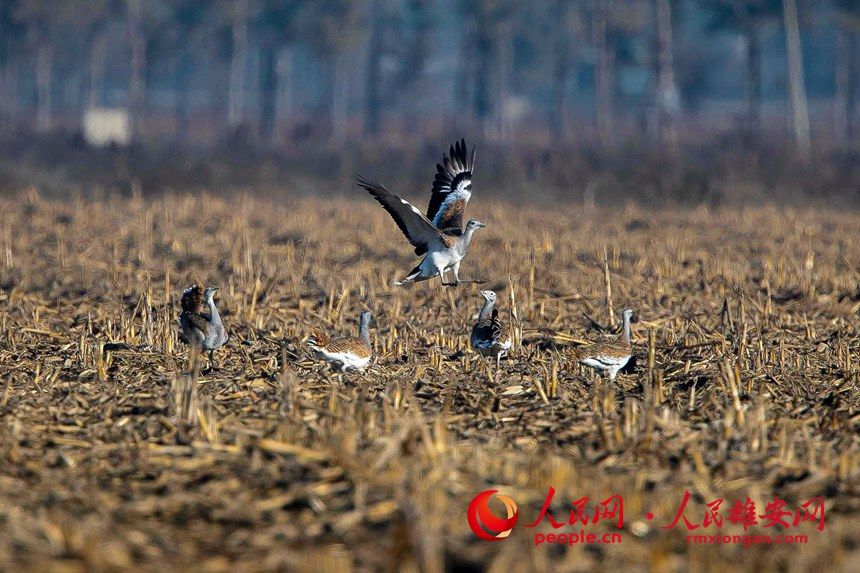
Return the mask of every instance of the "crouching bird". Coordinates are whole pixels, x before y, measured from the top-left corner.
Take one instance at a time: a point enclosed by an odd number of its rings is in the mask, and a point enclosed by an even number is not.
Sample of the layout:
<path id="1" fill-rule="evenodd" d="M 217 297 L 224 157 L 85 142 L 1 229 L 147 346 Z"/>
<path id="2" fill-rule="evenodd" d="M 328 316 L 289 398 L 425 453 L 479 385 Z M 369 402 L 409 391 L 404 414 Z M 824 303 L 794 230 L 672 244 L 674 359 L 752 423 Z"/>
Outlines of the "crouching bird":
<path id="1" fill-rule="evenodd" d="M 500 364 L 501 358 L 507 354 L 511 347 L 511 338 L 508 330 L 498 315 L 498 309 L 494 308 L 497 298 L 497 293 L 488 290 L 479 292 L 485 300 L 479 313 L 477 322 L 473 327 L 470 339 L 471 348 L 484 357 L 494 357 L 496 361 L 495 383 L 498 384 Z"/>
<path id="2" fill-rule="evenodd" d="M 608 372 L 610 381 L 614 382 L 617 374 L 628 362 L 632 356 L 631 328 L 630 323 L 634 311 L 627 309 L 622 312 L 623 322 L 623 332 L 620 339 L 608 342 L 600 342 L 575 349 L 575 357 L 579 363 L 601 372 Z"/>
<path id="3" fill-rule="evenodd" d="M 179 318 L 180 340 L 197 348 L 208 351 L 209 369 L 213 371 L 216 367 L 214 357 L 214 351 L 224 345 L 229 338 L 215 303 L 214 296 L 219 289 L 215 287 L 204 287 L 197 285 L 192 285 L 183 292 L 181 299 L 181 313 Z"/>
<path id="4" fill-rule="evenodd" d="M 366 368 L 372 358 L 372 349 L 370 341 L 369 330 L 371 319 L 371 312 L 364 311 L 360 313 L 359 326 L 359 333 L 357 337 L 346 337 L 334 340 L 324 333 L 316 331 L 305 341 L 314 353 L 316 357 L 321 358 L 333 368 L 344 373 L 348 371 L 361 372 Z"/>
<path id="5" fill-rule="evenodd" d="M 390 215 L 412 246 L 416 255 L 425 255 L 422 260 L 406 277 L 394 283 L 399 286 L 430 279 L 439 276 L 442 286 L 456 286 L 462 283 L 483 283 L 480 279 L 466 280 L 458 278 L 461 260 L 466 256 L 476 230 L 487 226 L 476 219 L 468 220 L 464 230 L 462 224 L 464 212 L 472 193 L 472 172 L 474 168 L 475 151 L 468 153 L 465 141 L 461 139 L 450 147 L 450 157 L 444 154 L 442 163 L 438 164 L 426 216 L 407 201 L 392 193 L 381 184 L 360 175 L 355 175 L 355 182 L 377 200 Z M 453 282 L 445 282 L 445 274 L 449 269 L 453 275 Z"/>

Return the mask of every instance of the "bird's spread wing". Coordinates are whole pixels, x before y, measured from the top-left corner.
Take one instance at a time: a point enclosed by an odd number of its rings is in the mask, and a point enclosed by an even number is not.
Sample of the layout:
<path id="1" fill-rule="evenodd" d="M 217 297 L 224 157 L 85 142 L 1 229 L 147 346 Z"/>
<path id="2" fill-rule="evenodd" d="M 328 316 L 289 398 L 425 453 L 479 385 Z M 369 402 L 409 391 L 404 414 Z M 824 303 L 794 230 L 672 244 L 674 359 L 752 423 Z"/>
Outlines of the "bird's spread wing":
<path id="1" fill-rule="evenodd" d="M 463 216 L 467 204 L 471 196 L 472 184 L 472 175 L 475 159 L 475 147 L 469 155 L 464 138 L 450 146 L 449 155 L 443 154 L 443 160 L 441 164 L 437 164 L 437 172 L 434 178 L 430 201 L 428 206 L 427 217 L 436 227 L 445 231 L 461 229 Z"/>
<path id="2" fill-rule="evenodd" d="M 419 255 L 426 253 L 431 247 L 435 249 L 444 249 L 447 245 L 442 232 L 429 221 L 419 210 L 409 203 L 393 194 L 380 184 L 372 180 L 356 174 L 354 179 L 357 185 L 370 193 L 389 213 L 405 236 L 415 248 L 415 253 Z"/>

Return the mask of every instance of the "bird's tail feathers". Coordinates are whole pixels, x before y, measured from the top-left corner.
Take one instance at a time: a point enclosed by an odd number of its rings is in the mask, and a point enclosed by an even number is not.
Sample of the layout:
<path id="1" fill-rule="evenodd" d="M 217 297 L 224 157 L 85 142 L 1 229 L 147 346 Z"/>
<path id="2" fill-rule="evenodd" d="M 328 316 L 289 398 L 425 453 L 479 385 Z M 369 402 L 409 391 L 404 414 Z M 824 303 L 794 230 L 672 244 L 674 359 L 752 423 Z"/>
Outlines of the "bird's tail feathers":
<path id="1" fill-rule="evenodd" d="M 306 343 L 312 348 L 323 348 L 329 345 L 330 339 L 326 334 L 318 330 L 314 330 L 307 340 Z"/>
<path id="2" fill-rule="evenodd" d="M 420 264 L 413 268 L 411 272 L 405 278 L 395 282 L 394 284 L 397 286 L 402 286 L 409 283 L 413 282 L 420 276 L 421 272 Z"/>

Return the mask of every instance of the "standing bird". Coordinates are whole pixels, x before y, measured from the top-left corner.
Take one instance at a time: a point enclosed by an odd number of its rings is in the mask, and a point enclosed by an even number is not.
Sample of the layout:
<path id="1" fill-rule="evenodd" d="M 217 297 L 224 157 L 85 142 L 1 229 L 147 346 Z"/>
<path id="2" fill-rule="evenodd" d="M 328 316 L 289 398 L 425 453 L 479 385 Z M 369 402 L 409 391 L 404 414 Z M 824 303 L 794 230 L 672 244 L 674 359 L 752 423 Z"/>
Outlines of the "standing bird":
<path id="1" fill-rule="evenodd" d="M 214 301 L 214 295 L 219 289 L 215 287 L 204 288 L 197 285 L 192 285 L 183 292 L 180 303 L 182 311 L 179 318 L 180 334 L 181 341 L 204 350 L 208 350 L 209 362 L 209 369 L 213 371 L 216 367 L 214 359 L 214 351 L 224 345 L 229 338 Z"/>
<path id="2" fill-rule="evenodd" d="M 371 320 L 371 312 L 363 311 L 360 315 L 359 333 L 358 337 L 347 337 L 335 340 L 331 340 L 326 334 L 316 331 L 308 338 L 307 343 L 317 357 L 321 358 L 331 365 L 333 369 L 338 369 L 344 373 L 348 371 L 363 371 L 370 361 L 372 354 L 369 332 L 369 328 Z"/>
<path id="3" fill-rule="evenodd" d="M 461 280 L 458 274 L 460 263 L 467 253 L 475 230 L 486 227 L 482 222 L 472 219 L 462 229 L 462 221 L 466 206 L 471 196 L 475 149 L 468 155 L 465 141 L 461 139 L 450 147 L 450 156 L 443 154 L 443 164 L 438 164 L 426 217 L 411 204 L 390 192 L 383 185 L 360 175 L 355 175 L 356 184 L 370 193 L 386 210 L 412 245 L 416 255 L 425 255 L 421 262 L 402 280 L 395 282 L 398 286 L 430 279 L 438 275 L 444 286 L 456 286 L 462 283 L 482 283 L 482 280 Z M 445 273 L 450 268 L 454 276 L 454 282 L 445 282 Z"/>
<path id="4" fill-rule="evenodd" d="M 498 380 L 501 358 L 507 354 L 511 347 L 511 339 L 508 331 L 498 315 L 498 309 L 494 308 L 497 297 L 495 292 L 487 290 L 480 292 L 485 301 L 479 313 L 477 321 L 472 330 L 470 341 L 472 349 L 484 357 L 496 357 L 496 384 Z"/>
<path id="5" fill-rule="evenodd" d="M 614 382 L 617 373 L 625 366 L 632 356 L 631 331 L 630 323 L 633 311 L 628 308 L 622 312 L 623 322 L 623 333 L 620 339 L 612 342 L 601 342 L 575 349 L 576 357 L 578 362 L 601 372 L 605 371 L 609 372 L 610 381 Z"/>

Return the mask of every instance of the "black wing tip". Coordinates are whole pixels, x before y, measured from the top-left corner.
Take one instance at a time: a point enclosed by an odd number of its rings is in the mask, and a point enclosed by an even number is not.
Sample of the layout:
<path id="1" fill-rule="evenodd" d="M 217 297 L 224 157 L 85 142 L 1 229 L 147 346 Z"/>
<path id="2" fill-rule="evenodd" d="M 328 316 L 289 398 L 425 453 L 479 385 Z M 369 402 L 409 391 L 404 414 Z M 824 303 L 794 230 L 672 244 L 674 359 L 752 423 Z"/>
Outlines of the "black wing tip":
<path id="1" fill-rule="evenodd" d="M 353 176 L 354 183 L 365 190 L 372 193 L 381 191 L 386 192 L 388 191 L 381 183 L 357 173 L 356 172 Z"/>
<path id="2" fill-rule="evenodd" d="M 453 167 L 453 171 L 464 172 L 472 172 L 474 168 L 476 153 L 476 146 L 473 145 L 470 151 L 465 138 L 461 138 L 449 147 L 449 155 L 443 154 L 443 164 L 446 167 Z M 437 165 L 437 172 L 439 169 L 442 165 Z"/>
<path id="3" fill-rule="evenodd" d="M 465 139 L 461 137 L 460 139 L 452 144 L 449 149 L 450 159 L 453 160 L 457 160 L 465 169 L 469 170 L 473 167 L 476 148 L 477 147 L 473 145 L 470 152 Z"/>

